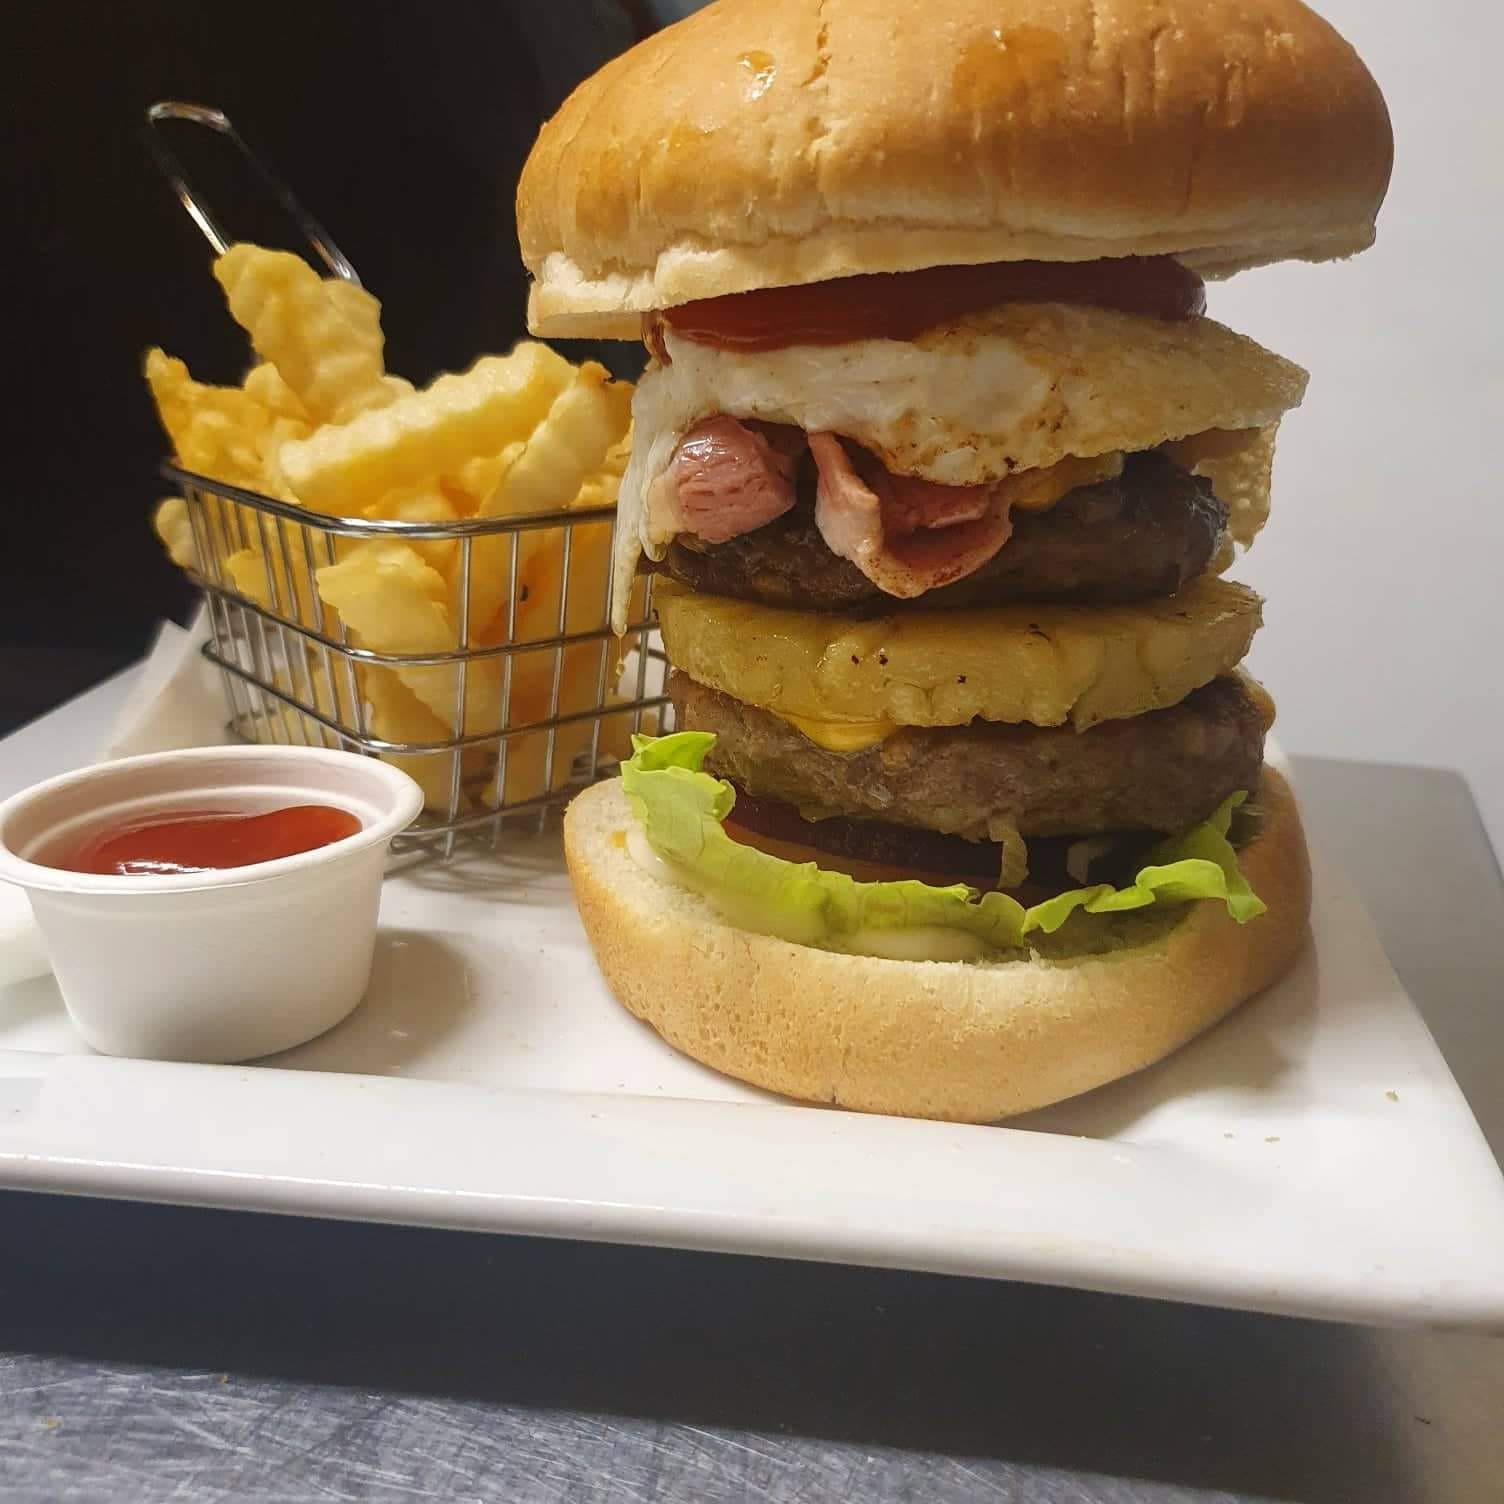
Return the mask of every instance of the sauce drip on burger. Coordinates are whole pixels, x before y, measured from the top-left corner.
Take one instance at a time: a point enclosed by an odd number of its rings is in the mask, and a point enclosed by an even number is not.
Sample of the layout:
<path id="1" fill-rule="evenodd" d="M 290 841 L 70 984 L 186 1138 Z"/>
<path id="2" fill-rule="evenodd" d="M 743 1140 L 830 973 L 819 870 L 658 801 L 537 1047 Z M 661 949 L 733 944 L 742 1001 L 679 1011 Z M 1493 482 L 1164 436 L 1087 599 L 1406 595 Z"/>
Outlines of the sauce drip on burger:
<path id="1" fill-rule="evenodd" d="M 666 310 L 660 317 L 681 337 L 719 349 L 756 352 L 802 345 L 836 345 L 863 338 L 906 340 L 960 316 L 1011 302 L 1061 302 L 1108 308 L 1168 320 L 1183 320 L 1206 312 L 1205 285 L 1198 274 L 1170 256 L 1130 257 L 1073 262 L 1018 261 L 966 266 L 942 266 L 907 272 L 866 274 L 801 285 L 768 288 L 700 300 Z M 655 342 L 650 328 L 646 337 L 651 348 Z"/>

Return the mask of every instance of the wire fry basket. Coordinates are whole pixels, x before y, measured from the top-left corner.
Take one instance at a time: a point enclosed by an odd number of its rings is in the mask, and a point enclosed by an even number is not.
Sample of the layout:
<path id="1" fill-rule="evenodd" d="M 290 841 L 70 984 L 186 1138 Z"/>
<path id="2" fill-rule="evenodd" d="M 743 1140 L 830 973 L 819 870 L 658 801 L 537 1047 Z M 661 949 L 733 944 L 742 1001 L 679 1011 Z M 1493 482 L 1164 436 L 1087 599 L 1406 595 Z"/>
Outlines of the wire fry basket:
<path id="1" fill-rule="evenodd" d="M 626 634 L 618 641 L 609 627 L 614 506 L 428 523 L 326 515 L 169 464 L 160 469 L 186 502 L 196 566 L 191 572 L 206 596 L 211 634 L 203 652 L 221 673 L 232 730 L 246 741 L 340 748 L 389 760 L 414 777 L 425 793 L 425 815 L 395 846 L 452 854 L 461 838 L 495 842 L 517 821 L 543 828 L 551 811 L 630 752 L 631 734 L 665 728 L 667 663 L 655 642 L 651 579 L 634 589 Z M 442 650 L 408 654 L 378 651 L 355 639 L 320 591 L 319 573 L 378 540 L 408 544 L 444 581 L 447 598 L 437 619 L 450 623 Z M 230 242 L 158 132 L 163 121 L 188 122 L 212 131 L 235 147 L 333 274 L 359 285 L 354 266 L 221 112 L 202 105 L 162 100 L 146 111 L 146 143 L 157 167 L 217 254 Z"/>
<path id="2" fill-rule="evenodd" d="M 211 630 L 203 653 L 221 672 L 233 732 L 248 741 L 341 748 L 387 759 L 411 774 L 425 790 L 425 814 L 398 844 L 451 854 L 462 835 L 493 842 L 516 821 L 543 827 L 551 810 L 627 755 L 632 733 L 660 731 L 669 708 L 663 689 L 667 666 L 655 639 L 650 578 L 637 585 L 626 633 L 619 641 L 609 626 L 614 507 L 429 524 L 328 517 L 167 464 L 161 468 L 186 501 Z M 507 585 L 495 643 L 461 646 L 426 654 L 381 653 L 359 645 L 320 597 L 317 571 L 350 556 L 353 546 L 376 538 L 454 551 L 454 622 L 471 621 L 473 557 L 482 538 L 504 572 Z"/>

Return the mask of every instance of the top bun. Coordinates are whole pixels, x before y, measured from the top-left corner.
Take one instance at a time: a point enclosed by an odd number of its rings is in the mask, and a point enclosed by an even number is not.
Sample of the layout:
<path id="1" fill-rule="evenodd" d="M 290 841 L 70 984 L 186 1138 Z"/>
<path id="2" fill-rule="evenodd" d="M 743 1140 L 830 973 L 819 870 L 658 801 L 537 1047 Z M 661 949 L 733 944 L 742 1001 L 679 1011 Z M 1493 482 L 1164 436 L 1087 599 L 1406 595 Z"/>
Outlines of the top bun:
<path id="1" fill-rule="evenodd" d="M 1392 135 L 1383 96 L 1360 59 L 1331 26 L 1293 0 L 719 0 L 614 59 L 577 89 L 542 130 L 519 181 L 517 216 L 523 259 L 534 277 L 529 324 L 538 335 L 637 337 L 640 313 L 714 295 L 862 273 L 1018 259 L 1073 260 L 1169 252 L 1209 276 L 1284 259 L 1329 260 L 1367 248 L 1392 167 Z"/>

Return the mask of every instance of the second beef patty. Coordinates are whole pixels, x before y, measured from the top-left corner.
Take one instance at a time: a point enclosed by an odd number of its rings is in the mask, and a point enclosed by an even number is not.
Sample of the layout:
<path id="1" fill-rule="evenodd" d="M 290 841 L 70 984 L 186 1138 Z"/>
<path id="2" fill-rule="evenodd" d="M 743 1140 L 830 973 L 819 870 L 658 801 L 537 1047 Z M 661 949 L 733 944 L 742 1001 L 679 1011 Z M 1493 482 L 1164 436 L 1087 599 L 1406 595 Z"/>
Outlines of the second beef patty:
<path id="1" fill-rule="evenodd" d="M 1124 720 L 1103 722 L 1086 731 L 978 722 L 962 727 L 904 728 L 861 753 L 827 752 L 777 716 L 732 698 L 674 671 L 668 685 L 681 729 L 715 732 L 717 739 L 705 767 L 757 797 L 793 804 L 810 816 L 864 817 L 985 841 L 1000 822 L 1011 822 L 1023 836 L 1071 836 L 1139 830 L 1175 833 L 1206 817 L 1232 792 L 1257 786 L 1266 728 L 1263 713 L 1237 677 L 1219 677 L 1175 706 Z"/>

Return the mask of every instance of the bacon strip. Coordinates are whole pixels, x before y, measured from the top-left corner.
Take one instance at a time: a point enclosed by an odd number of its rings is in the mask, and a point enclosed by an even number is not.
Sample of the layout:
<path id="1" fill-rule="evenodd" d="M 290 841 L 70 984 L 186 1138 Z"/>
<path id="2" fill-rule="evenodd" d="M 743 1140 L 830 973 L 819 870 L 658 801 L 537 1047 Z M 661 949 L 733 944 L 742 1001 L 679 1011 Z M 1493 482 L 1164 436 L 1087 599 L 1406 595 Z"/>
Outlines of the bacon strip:
<path id="1" fill-rule="evenodd" d="M 812 432 L 808 439 L 819 473 L 816 500 L 816 524 L 829 549 L 850 561 L 885 594 L 910 599 L 969 575 L 997 553 L 1012 531 L 1009 498 L 1004 484 L 963 487 L 942 486 L 913 477 L 892 475 L 862 450 L 855 461 L 838 435 Z"/>
<path id="2" fill-rule="evenodd" d="M 794 479 L 804 437 L 795 430 L 787 433 L 772 425 L 752 427 L 724 414 L 699 423 L 682 439 L 664 476 L 650 491 L 650 503 L 667 515 L 655 521 L 653 532 L 664 537 L 686 532 L 712 544 L 721 543 L 761 527 L 789 510 L 797 500 Z"/>
<path id="3" fill-rule="evenodd" d="M 959 488 L 888 473 L 873 456 L 831 433 L 805 434 L 788 426 L 745 422 L 723 414 L 698 423 L 680 442 L 667 469 L 648 489 L 651 534 L 665 540 L 684 533 L 716 545 L 758 529 L 787 512 L 795 504 L 797 464 L 807 442 L 818 468 L 815 522 L 828 548 L 855 564 L 878 588 L 895 597 L 912 598 L 971 574 L 997 552 L 1012 531 L 1009 482 Z"/>

